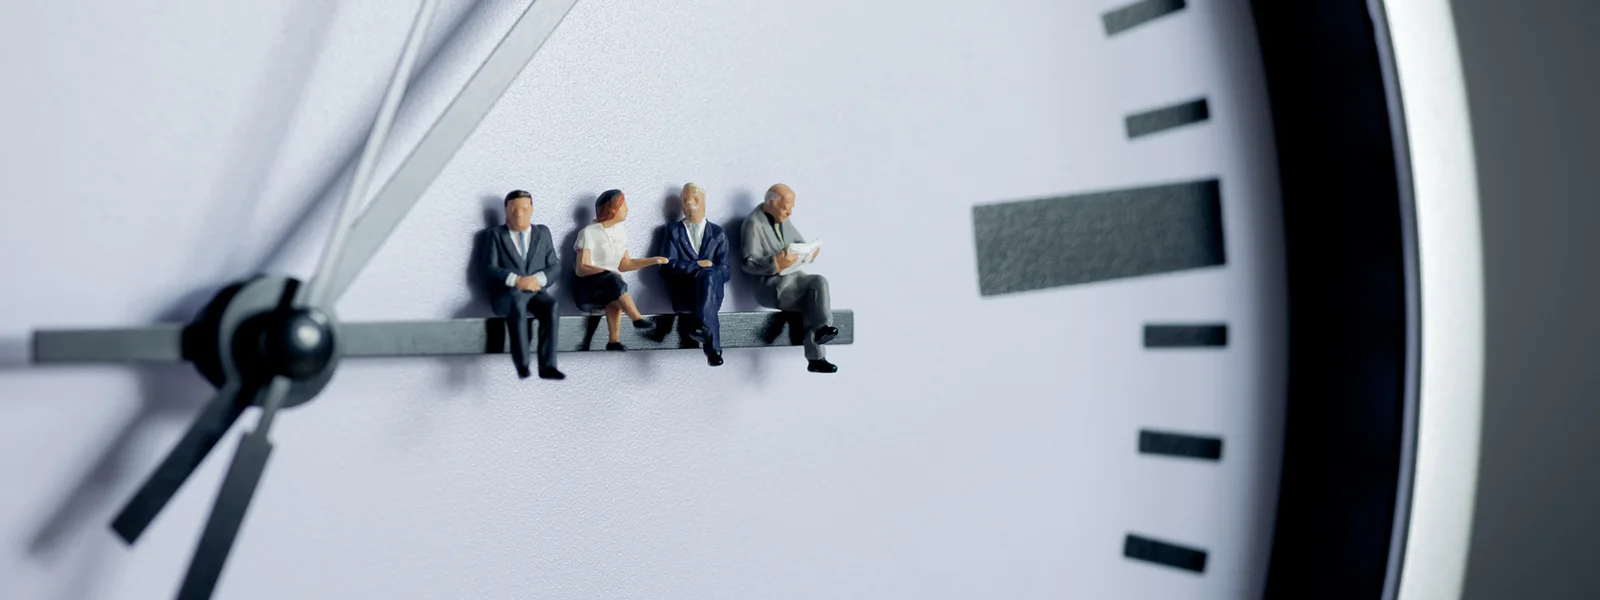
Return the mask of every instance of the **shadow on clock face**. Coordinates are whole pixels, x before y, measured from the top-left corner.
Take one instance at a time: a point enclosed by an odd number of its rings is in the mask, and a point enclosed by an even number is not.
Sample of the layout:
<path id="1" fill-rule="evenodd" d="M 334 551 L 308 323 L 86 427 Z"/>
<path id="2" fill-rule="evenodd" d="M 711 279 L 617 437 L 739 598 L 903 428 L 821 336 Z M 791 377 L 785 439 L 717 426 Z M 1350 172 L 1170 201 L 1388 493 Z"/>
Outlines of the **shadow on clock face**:
<path id="1" fill-rule="evenodd" d="M 189 363 L 132 366 L 137 375 L 140 403 L 134 414 L 113 436 L 95 463 L 64 497 L 68 499 L 43 520 L 29 541 L 28 553 L 39 560 L 52 561 L 63 558 L 72 541 L 86 534 L 106 531 L 112 518 L 137 485 L 142 484 L 148 465 L 129 464 L 139 453 L 134 451 L 136 438 L 155 423 L 188 423 L 215 394 L 215 389 Z M 220 283 L 190 293 L 158 315 L 157 322 L 187 322 L 195 316 L 225 283 Z"/>

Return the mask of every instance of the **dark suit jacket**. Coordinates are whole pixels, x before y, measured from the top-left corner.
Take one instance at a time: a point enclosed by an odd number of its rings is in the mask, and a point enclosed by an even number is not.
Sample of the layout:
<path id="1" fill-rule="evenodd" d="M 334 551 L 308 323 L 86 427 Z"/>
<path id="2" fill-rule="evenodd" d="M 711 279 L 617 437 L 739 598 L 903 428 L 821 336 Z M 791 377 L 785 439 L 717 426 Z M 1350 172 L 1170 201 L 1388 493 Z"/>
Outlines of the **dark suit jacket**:
<path id="1" fill-rule="evenodd" d="M 668 232 L 660 255 L 668 258 L 668 263 L 660 268 L 660 272 L 667 284 L 675 311 L 692 311 L 696 305 L 694 294 L 694 278 L 701 269 L 712 271 L 710 275 L 717 283 L 726 283 L 730 276 L 730 268 L 727 261 L 728 241 L 723 228 L 708 219 L 702 232 L 699 253 L 694 252 L 685 227 L 681 221 L 667 225 Z M 702 267 L 695 263 L 700 260 L 712 261 L 712 267 Z"/>
<path id="2" fill-rule="evenodd" d="M 560 274 L 560 263 L 548 228 L 541 224 L 533 224 L 530 237 L 529 250 L 525 259 L 520 258 L 507 226 L 502 224 L 486 229 L 482 234 L 488 238 L 483 245 L 484 253 L 479 259 L 489 290 L 490 303 L 496 314 L 504 315 L 509 312 L 514 288 L 505 285 L 505 281 L 512 272 L 522 277 L 543 271 L 546 281 L 546 288 L 558 281 Z"/>

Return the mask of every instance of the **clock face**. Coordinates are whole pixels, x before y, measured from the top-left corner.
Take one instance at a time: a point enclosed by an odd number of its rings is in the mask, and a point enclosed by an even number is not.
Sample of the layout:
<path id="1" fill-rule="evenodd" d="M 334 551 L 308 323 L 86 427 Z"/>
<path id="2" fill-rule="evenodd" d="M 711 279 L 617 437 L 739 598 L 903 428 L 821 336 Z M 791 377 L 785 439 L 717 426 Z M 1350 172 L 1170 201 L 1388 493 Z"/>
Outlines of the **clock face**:
<path id="1" fill-rule="evenodd" d="M 532 191 L 535 223 L 548 225 L 565 262 L 599 191 L 625 190 L 631 255 L 653 256 L 652 231 L 678 218 L 675 192 L 689 180 L 707 190 L 707 217 L 733 231 L 774 182 L 796 190 L 795 225 L 827 248 L 809 269 L 830 279 L 833 308 L 854 311 L 854 343 L 830 349 L 838 374 L 809 374 L 799 348 L 732 349 L 715 370 L 696 352 L 563 353 L 564 381 L 519 380 L 505 356 L 346 360 L 318 399 L 279 415 L 275 451 L 217 590 L 217 597 L 921 597 L 1258 597 L 1263 587 L 1275 510 L 1287 360 L 1281 200 L 1261 61 L 1248 2 L 1008 1 L 978 4 L 843 0 L 784 3 L 683 0 L 578 3 L 336 306 L 343 321 L 488 317 L 471 271 L 473 234 L 502 220 L 501 199 L 512 188 Z M 7 363 L 0 371 L 0 473 L 16 492 L 0 495 L 0 539 L 12 540 L 0 576 L 18 597 L 165 596 L 175 591 L 241 430 L 237 425 L 135 546 L 126 547 L 104 526 L 212 392 L 191 367 L 25 367 L 29 331 L 53 327 L 116 327 L 187 321 L 222 285 L 257 272 L 308 276 L 413 14 L 384 3 L 66 3 L 0 9 L 4 202 L 0 204 L 0 335 Z M 436 17 L 376 179 L 384 181 L 528 4 L 445 2 Z M 658 276 L 650 268 L 626 275 L 644 313 L 669 311 Z M 723 311 L 758 311 L 752 281 L 734 278 Z M 564 313 L 575 314 L 570 289 L 556 288 Z"/>

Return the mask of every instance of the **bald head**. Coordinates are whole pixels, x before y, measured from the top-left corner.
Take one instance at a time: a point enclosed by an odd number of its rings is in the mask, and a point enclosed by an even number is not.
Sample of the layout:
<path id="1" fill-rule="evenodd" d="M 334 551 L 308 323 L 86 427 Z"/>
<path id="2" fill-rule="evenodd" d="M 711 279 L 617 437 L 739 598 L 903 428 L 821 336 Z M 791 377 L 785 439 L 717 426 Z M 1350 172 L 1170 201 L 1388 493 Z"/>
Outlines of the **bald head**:
<path id="1" fill-rule="evenodd" d="M 762 208 L 768 214 L 776 221 L 781 223 L 787 220 L 792 213 L 795 202 L 795 194 L 789 186 L 779 183 L 768 188 Z"/>
<path id="2" fill-rule="evenodd" d="M 691 182 L 684 185 L 680 194 L 681 209 L 687 220 L 696 223 L 703 221 L 705 214 L 705 191 L 695 183 Z"/>

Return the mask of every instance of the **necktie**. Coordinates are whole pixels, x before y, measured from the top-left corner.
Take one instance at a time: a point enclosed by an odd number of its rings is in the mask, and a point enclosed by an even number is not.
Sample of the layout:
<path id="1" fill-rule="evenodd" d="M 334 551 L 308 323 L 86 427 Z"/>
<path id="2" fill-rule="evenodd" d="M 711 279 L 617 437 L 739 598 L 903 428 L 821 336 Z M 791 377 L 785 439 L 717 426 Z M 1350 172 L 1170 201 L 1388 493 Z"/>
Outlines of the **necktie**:
<path id="1" fill-rule="evenodd" d="M 514 236 L 519 257 L 526 259 L 527 251 L 527 244 L 523 237 L 526 232 L 515 232 Z"/>

